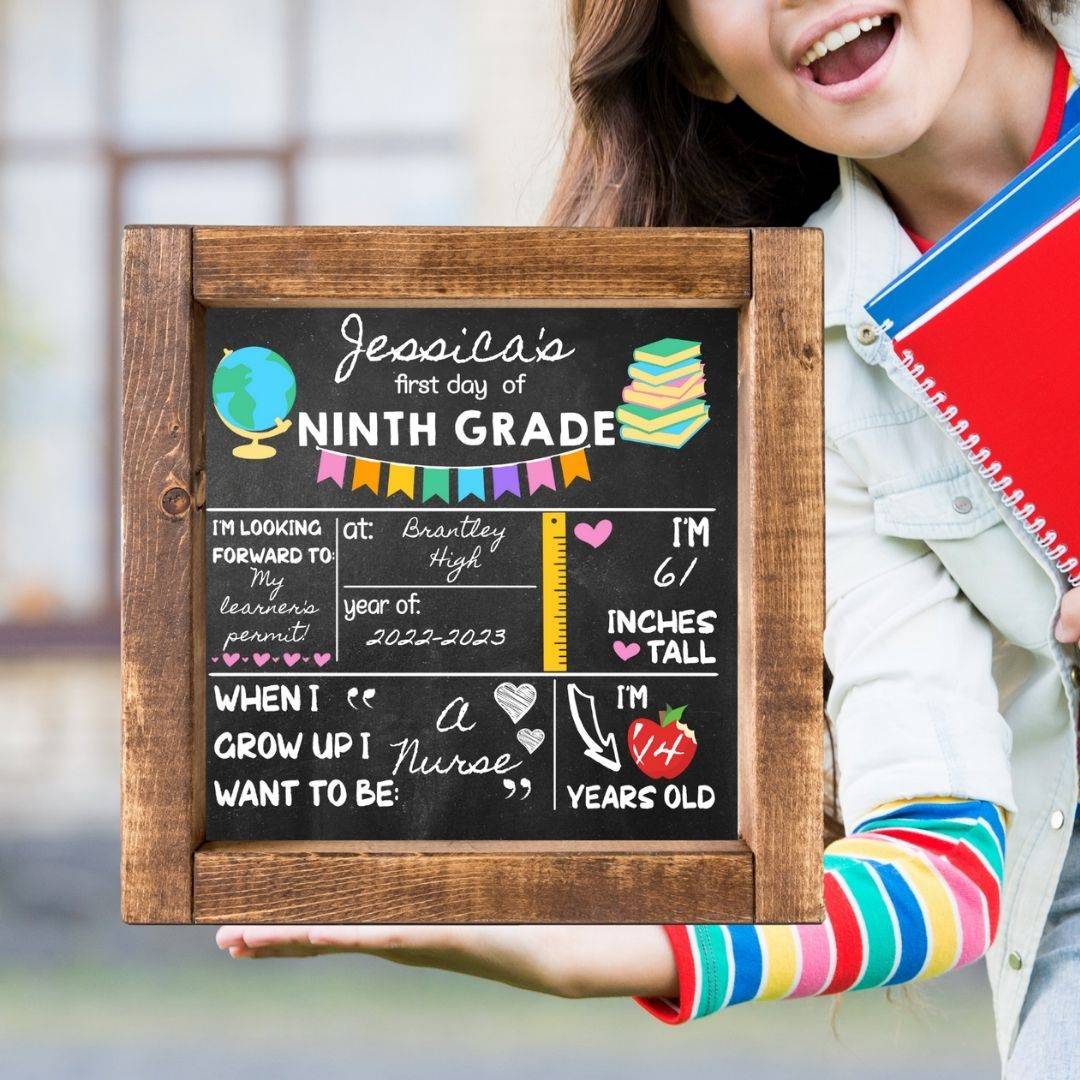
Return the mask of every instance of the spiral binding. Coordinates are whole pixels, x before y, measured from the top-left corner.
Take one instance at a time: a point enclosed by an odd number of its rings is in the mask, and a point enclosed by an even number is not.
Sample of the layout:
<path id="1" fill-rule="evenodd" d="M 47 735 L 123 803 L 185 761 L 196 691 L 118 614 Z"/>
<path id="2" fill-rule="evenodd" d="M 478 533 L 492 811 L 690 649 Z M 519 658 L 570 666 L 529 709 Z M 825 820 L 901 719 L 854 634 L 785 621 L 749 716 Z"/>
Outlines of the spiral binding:
<path id="1" fill-rule="evenodd" d="M 968 433 L 969 421 L 957 418 L 958 408 L 954 405 L 946 405 L 947 395 L 941 391 L 935 391 L 936 380 L 924 374 L 925 366 L 917 362 L 911 350 L 901 350 L 894 347 L 893 352 L 919 386 L 933 408 L 936 418 L 971 464 L 988 483 L 991 490 L 1000 495 L 1002 501 L 1060 572 L 1068 577 L 1071 586 L 1080 586 L 1080 558 L 1067 555 L 1067 544 L 1057 544 L 1057 533 L 1053 530 L 1044 531 L 1046 518 L 1036 516 L 1036 506 L 1030 502 L 1023 502 L 1024 490 L 1014 486 L 1011 475 L 999 475 L 1004 471 L 1001 462 L 992 459 L 992 451 L 984 445 L 980 447 L 981 437 L 975 433 Z M 887 319 L 881 329 L 888 331 L 890 323 Z"/>

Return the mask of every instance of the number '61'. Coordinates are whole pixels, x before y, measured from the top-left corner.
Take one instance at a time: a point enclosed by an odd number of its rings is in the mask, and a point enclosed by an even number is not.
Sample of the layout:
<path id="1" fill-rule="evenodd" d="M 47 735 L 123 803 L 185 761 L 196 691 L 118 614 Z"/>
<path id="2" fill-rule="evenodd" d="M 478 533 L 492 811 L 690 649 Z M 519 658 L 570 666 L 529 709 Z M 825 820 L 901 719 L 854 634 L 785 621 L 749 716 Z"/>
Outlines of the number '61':
<path id="1" fill-rule="evenodd" d="M 676 573 L 665 569 L 673 558 L 669 555 L 660 563 L 654 575 L 654 584 L 661 588 L 667 588 L 676 582 Z M 694 569 L 698 560 L 696 556 L 689 563 L 678 582 L 679 587 L 683 586 Z"/>

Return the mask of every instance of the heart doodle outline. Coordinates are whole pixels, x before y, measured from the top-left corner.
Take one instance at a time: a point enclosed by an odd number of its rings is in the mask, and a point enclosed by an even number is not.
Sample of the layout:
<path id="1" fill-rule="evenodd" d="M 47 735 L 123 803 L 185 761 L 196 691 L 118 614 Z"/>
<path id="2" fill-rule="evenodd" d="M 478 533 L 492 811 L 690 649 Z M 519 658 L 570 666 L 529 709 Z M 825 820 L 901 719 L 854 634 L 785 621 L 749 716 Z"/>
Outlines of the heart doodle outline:
<path id="1" fill-rule="evenodd" d="M 493 696 L 496 702 L 515 726 L 533 709 L 537 699 L 537 689 L 532 683 L 521 683 L 516 685 L 508 681 L 504 681 L 496 686 Z"/>
<path id="2" fill-rule="evenodd" d="M 539 728 L 532 729 L 526 728 L 519 728 L 516 733 L 516 738 L 520 745 L 531 755 L 542 745 L 545 740 L 545 731 Z"/>

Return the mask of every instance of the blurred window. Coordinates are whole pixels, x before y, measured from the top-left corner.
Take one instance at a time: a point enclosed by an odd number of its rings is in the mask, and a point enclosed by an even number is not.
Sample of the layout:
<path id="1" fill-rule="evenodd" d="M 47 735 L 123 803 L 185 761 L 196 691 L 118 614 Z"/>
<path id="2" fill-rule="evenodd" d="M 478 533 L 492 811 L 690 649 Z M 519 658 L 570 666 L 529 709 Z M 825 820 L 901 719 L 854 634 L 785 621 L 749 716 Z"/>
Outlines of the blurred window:
<path id="1" fill-rule="evenodd" d="M 459 223 L 469 219 L 476 184 L 466 136 L 469 53 L 462 0 L 22 0 L 5 0 L 0 15 L 0 652 L 29 642 L 116 641 L 118 596 L 119 256 L 122 225 L 129 222 L 271 224 Z"/>
<path id="2" fill-rule="evenodd" d="M 115 48 L 117 69 L 115 113 L 112 126 L 118 140 L 128 147 L 206 147 L 277 144 L 286 136 L 292 62 L 289 28 L 290 6 L 285 0 L 116 0 Z"/>

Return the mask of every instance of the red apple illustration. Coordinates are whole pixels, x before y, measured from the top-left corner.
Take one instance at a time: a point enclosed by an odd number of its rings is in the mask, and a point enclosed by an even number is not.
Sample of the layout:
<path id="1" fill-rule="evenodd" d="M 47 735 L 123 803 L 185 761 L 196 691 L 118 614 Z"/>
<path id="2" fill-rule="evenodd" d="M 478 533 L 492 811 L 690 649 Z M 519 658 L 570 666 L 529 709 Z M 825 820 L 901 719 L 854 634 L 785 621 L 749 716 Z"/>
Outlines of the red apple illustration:
<path id="1" fill-rule="evenodd" d="M 659 713 L 659 722 L 644 717 L 634 718 L 628 730 L 628 746 L 633 761 L 643 773 L 652 779 L 675 779 L 688 767 L 696 752 L 698 744 L 694 731 L 684 724 L 681 718 L 687 706 L 683 705 L 676 708 L 667 707 Z"/>

